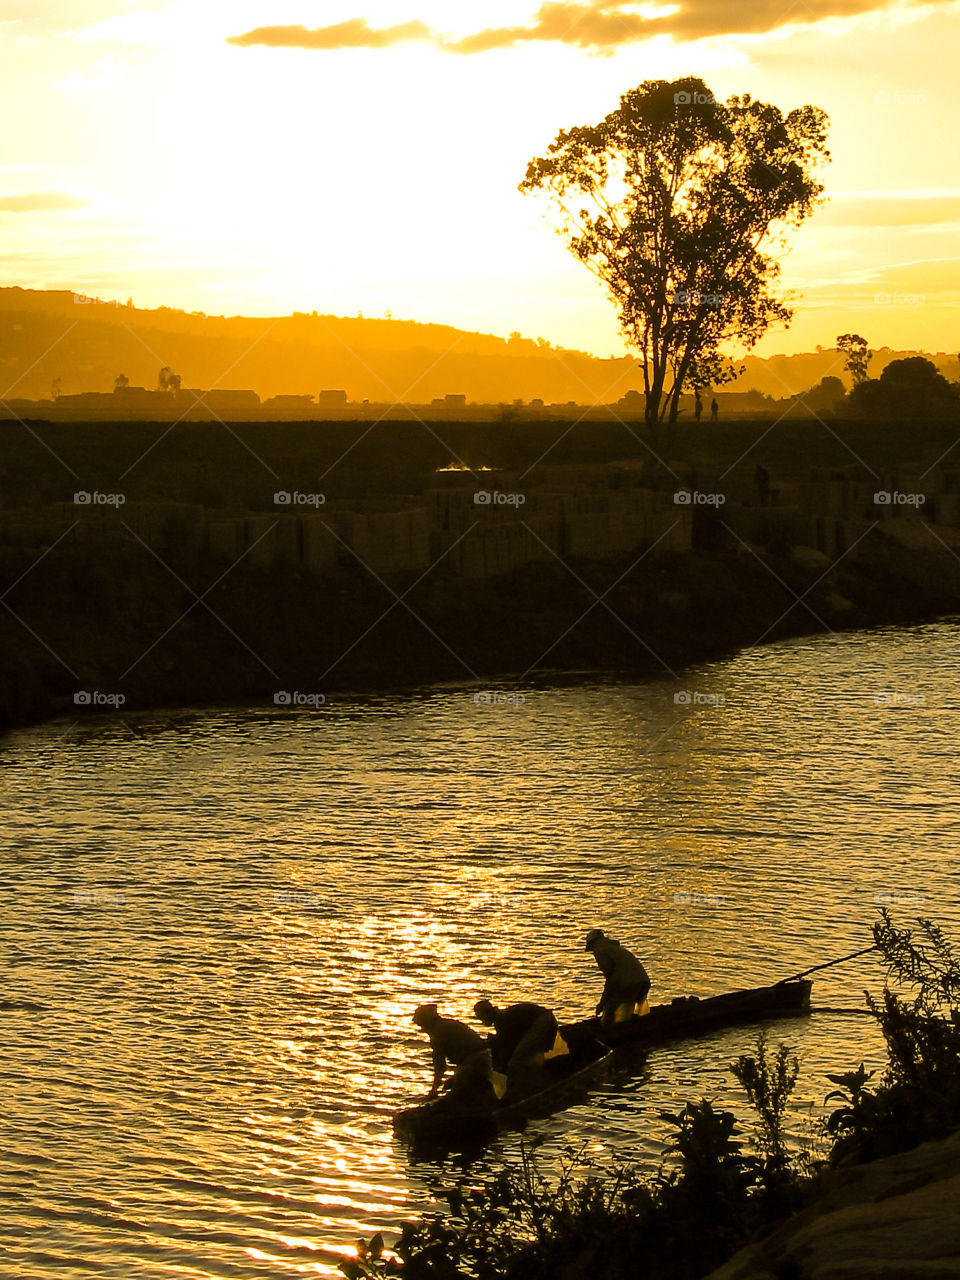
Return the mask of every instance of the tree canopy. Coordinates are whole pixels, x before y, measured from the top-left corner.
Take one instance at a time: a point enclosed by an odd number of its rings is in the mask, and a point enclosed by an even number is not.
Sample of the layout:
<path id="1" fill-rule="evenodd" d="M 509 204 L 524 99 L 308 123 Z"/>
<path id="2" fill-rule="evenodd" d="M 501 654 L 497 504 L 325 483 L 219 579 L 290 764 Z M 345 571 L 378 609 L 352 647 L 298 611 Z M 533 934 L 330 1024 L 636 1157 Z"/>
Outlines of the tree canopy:
<path id="1" fill-rule="evenodd" d="M 960 418 L 960 387 L 948 381 L 931 361 L 921 356 L 913 356 L 892 361 L 886 366 L 878 379 L 871 379 L 858 383 L 850 394 L 850 405 L 855 413 L 870 418 L 912 420 L 919 419 L 951 420 Z"/>
<path id="2" fill-rule="evenodd" d="M 772 291 L 780 270 L 773 251 L 784 245 L 787 230 L 800 224 L 822 198 L 823 187 L 812 174 L 817 164 L 830 158 L 826 147 L 827 115 L 815 106 L 803 106 L 784 116 L 777 107 L 738 95 L 720 104 L 699 78 L 688 77 L 673 81 L 647 81 L 622 97 L 619 107 L 597 125 L 561 130 L 545 157 L 530 161 L 521 192 L 546 192 L 559 212 L 559 229 L 572 253 L 604 283 L 617 307 L 622 333 L 642 355 L 648 423 L 676 420 L 681 392 L 687 387 L 717 385 L 737 375 L 722 348 L 735 344 L 748 351 L 774 322 L 788 323 L 793 313 Z"/>

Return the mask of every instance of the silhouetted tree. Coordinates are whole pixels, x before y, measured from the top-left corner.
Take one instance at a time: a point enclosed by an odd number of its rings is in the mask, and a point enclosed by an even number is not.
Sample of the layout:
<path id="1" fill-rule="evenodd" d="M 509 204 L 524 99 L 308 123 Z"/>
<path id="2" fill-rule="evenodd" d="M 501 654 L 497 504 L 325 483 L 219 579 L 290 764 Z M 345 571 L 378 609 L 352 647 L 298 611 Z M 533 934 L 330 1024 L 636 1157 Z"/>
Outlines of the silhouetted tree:
<path id="1" fill-rule="evenodd" d="M 855 387 L 866 381 L 868 364 L 874 353 L 868 350 L 867 340 L 860 335 L 851 333 L 838 336 L 837 341 L 837 350 L 846 354 L 845 368 L 851 375 Z"/>
<path id="2" fill-rule="evenodd" d="M 825 145 L 828 118 L 820 108 L 805 105 L 784 116 L 777 107 L 737 95 L 719 104 L 700 79 L 688 77 L 672 82 L 648 81 L 623 96 L 618 108 L 597 125 L 561 130 L 545 158 L 531 160 L 520 191 L 549 193 L 561 215 L 559 229 L 573 254 L 605 284 L 618 310 L 622 333 L 643 355 L 647 422 L 675 421 L 684 386 L 719 384 L 737 375 L 719 349 L 734 340 L 749 350 L 774 322 L 787 323 L 793 313 L 770 293 L 780 268 L 768 249 L 782 244 L 788 227 L 799 225 L 819 201 L 824 187 L 811 176 L 813 166 L 830 157 Z"/>
<path id="3" fill-rule="evenodd" d="M 182 382 L 180 375 L 174 373 L 170 367 L 166 366 L 160 370 L 158 377 L 158 385 L 157 389 L 162 392 L 176 393 L 180 388 Z"/>
<path id="4" fill-rule="evenodd" d="M 835 412 L 846 395 L 846 390 L 841 379 L 835 376 L 825 376 L 821 381 L 811 388 L 803 398 L 804 402 L 811 410 L 818 411 L 828 410 Z"/>
<path id="5" fill-rule="evenodd" d="M 960 419 L 960 387 L 951 383 L 939 372 L 931 361 L 923 357 L 915 356 L 893 361 L 887 365 L 878 379 L 870 379 L 855 386 L 849 397 L 853 411 L 869 418 L 892 419 Z"/>
<path id="6" fill-rule="evenodd" d="M 121 373 L 115 378 L 114 385 L 114 391 L 117 392 L 126 388 L 129 386 L 129 379 L 126 374 Z"/>
<path id="7" fill-rule="evenodd" d="M 53 400 L 57 400 L 62 394 L 62 380 L 59 376 L 55 378 L 54 377 L 51 388 L 51 395 Z"/>

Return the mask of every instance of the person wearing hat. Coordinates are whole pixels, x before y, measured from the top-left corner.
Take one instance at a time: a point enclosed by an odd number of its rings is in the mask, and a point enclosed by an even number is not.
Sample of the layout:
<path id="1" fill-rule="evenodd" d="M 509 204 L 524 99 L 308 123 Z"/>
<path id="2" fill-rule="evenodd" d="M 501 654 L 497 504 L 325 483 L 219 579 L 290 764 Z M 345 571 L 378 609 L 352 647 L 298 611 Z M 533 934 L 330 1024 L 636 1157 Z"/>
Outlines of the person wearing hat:
<path id="1" fill-rule="evenodd" d="M 484 1053 L 489 1059 L 489 1049 L 483 1037 L 461 1021 L 439 1016 L 437 1003 L 420 1005 L 413 1014 L 413 1022 L 428 1034 L 432 1051 L 434 1075 L 429 1098 L 437 1098 L 448 1063 L 459 1069 L 455 1077 L 462 1084 L 472 1078 L 476 1068 L 482 1065 L 471 1061 Z"/>
<path id="2" fill-rule="evenodd" d="M 604 1026 L 630 1020 L 638 1011 L 642 1014 L 650 1012 L 646 1000 L 651 984 L 646 971 L 640 960 L 614 939 L 607 937 L 601 929 L 591 929 L 586 936 L 585 949 L 591 952 L 605 978 L 603 993 L 595 1013 L 601 1017 Z"/>
<path id="3" fill-rule="evenodd" d="M 566 1046 L 560 1037 L 557 1019 L 551 1010 L 537 1004 L 526 1002 L 499 1009 L 488 1000 L 481 1000 L 474 1006 L 474 1014 L 481 1023 L 494 1028 L 494 1035 L 490 1041 L 494 1070 L 507 1074 L 507 1088 L 512 1092 L 526 1092 L 537 1083 L 547 1055 L 553 1056 L 566 1050 Z"/>

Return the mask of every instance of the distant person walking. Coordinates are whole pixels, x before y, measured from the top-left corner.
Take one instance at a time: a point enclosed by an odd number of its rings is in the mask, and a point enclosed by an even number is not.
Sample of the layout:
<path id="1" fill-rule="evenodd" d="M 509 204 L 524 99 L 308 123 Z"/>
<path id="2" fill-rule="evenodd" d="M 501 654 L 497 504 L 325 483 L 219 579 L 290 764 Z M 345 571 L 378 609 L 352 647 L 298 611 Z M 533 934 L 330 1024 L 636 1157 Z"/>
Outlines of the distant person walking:
<path id="1" fill-rule="evenodd" d="M 702 401 L 700 396 L 699 389 L 695 389 L 695 408 L 694 408 L 696 423 L 700 423 L 703 407 Z"/>
<path id="2" fill-rule="evenodd" d="M 604 989 L 596 1010 L 605 1026 L 627 1021 L 639 1012 L 648 1014 L 647 996 L 652 984 L 641 961 L 618 942 L 607 937 L 601 929 L 592 929 L 586 936 L 585 949 L 591 952 L 605 978 Z"/>
<path id="3" fill-rule="evenodd" d="M 711 421 L 715 423 L 718 421 L 719 405 L 715 398 L 711 401 Z"/>

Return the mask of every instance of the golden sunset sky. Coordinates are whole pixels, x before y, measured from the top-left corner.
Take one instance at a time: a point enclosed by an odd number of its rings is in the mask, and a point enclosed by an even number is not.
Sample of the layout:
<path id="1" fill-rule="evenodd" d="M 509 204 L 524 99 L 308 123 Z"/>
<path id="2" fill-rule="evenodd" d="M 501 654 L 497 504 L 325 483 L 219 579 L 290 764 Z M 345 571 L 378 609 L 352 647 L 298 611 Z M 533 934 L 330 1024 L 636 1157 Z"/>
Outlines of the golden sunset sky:
<path id="1" fill-rule="evenodd" d="M 0 152 L 0 284 L 52 288 L 218 314 L 357 313 L 441 322 L 503 335 L 512 331 L 604 355 L 625 350 L 604 292 L 544 222 L 544 208 L 516 191 L 530 157 L 544 153 L 560 127 L 597 122 L 642 80 L 700 75 L 719 98 L 746 92 L 788 110 L 809 101 L 830 113 L 833 162 L 823 173 L 831 200 L 794 236 L 782 283 L 799 294 L 793 327 L 765 338 L 758 355 L 832 346 L 838 333 L 854 328 L 876 346 L 944 351 L 960 350 L 960 100 L 956 74 L 960 3 L 873 4 L 873 0 L 699 0 L 528 4 L 521 0 L 158 0 L 6 0 L 0 6 L 0 103 L 5 124 Z"/>

